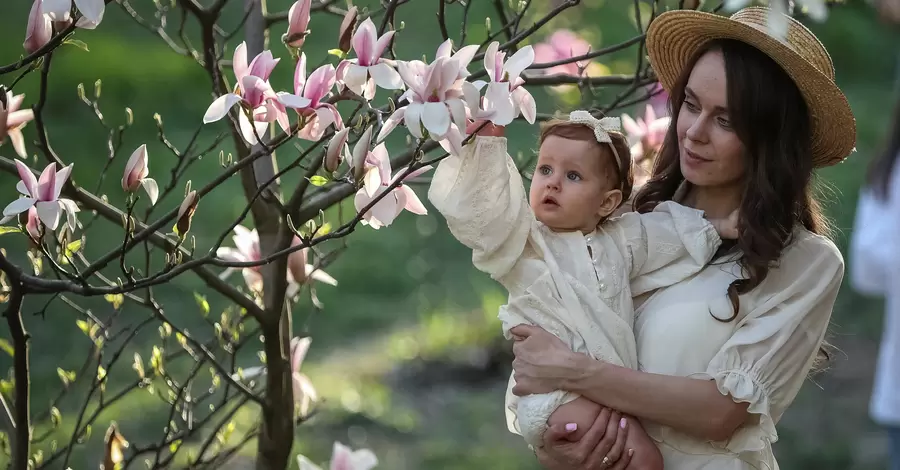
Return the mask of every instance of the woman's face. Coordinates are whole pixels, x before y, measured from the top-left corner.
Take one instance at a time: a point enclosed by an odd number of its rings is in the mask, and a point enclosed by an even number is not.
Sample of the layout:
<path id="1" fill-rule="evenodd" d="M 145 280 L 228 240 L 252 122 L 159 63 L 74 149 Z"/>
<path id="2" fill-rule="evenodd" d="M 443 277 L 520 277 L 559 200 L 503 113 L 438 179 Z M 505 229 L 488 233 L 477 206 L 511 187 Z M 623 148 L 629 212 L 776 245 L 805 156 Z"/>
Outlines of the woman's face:
<path id="1" fill-rule="evenodd" d="M 727 97 L 727 87 L 724 57 L 720 51 L 713 50 L 704 54 L 696 63 L 690 75 L 685 91 L 685 99 L 677 115 L 677 134 L 679 141 L 680 169 L 686 180 L 696 186 L 724 189 L 741 186 L 745 171 L 744 147 L 730 124 Z"/>

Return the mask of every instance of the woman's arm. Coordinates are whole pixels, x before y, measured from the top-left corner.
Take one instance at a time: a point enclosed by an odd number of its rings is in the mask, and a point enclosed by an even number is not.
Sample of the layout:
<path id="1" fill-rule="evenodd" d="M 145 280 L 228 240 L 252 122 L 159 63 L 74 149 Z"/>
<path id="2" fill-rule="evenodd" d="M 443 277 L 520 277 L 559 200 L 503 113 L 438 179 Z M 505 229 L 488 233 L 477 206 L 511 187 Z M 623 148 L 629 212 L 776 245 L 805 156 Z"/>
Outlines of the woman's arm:
<path id="1" fill-rule="evenodd" d="M 618 410 L 656 422 L 711 441 L 727 440 L 749 417 L 748 403 L 736 403 L 730 395 L 723 395 L 713 380 L 687 378 L 642 372 L 594 360 L 586 355 L 571 353 L 576 356 L 573 360 L 574 367 L 582 373 L 563 380 L 563 389 L 579 393 L 592 400 Z"/>
<path id="2" fill-rule="evenodd" d="M 730 397 L 719 392 L 714 381 L 647 373 L 611 365 L 571 351 L 558 338 L 538 327 L 521 325 L 510 330 L 517 338 L 514 348 L 515 357 L 514 364 L 516 385 L 513 389 L 514 394 L 544 393 L 558 388 L 578 393 L 597 403 L 710 440 L 718 441 L 727 439 L 748 418 L 747 403 L 737 403 Z"/>

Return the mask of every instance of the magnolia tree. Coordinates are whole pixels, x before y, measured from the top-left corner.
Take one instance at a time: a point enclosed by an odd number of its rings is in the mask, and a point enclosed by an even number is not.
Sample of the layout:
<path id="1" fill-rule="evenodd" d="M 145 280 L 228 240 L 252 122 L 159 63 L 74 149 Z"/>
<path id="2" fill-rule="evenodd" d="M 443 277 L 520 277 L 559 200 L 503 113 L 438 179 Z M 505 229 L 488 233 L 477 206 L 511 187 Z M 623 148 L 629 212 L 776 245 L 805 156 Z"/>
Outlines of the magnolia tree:
<path id="1" fill-rule="evenodd" d="M 96 461 L 106 470 L 145 461 L 150 469 L 183 464 L 192 468 L 219 468 L 251 441 L 256 443 L 256 469 L 285 469 L 296 458 L 301 469 L 318 468 L 305 457 L 291 454 L 295 428 L 314 412 L 318 398 L 313 384 L 300 370 L 311 335 L 292 326 L 292 309 L 306 292 L 314 305 L 316 284 L 338 285 L 323 269 L 338 255 L 325 242 L 349 236 L 361 225 L 374 229 L 388 228 L 398 217 L 427 213 L 425 205 L 408 183 L 447 155 L 461 151 L 480 121 L 506 125 L 519 118 L 532 124 L 554 114 L 537 110 L 533 92 L 540 87 L 572 86 L 582 93 L 584 106 L 606 113 L 649 100 L 643 118 L 623 120 L 638 162 L 647 172 L 668 124 L 658 85 L 644 56 L 642 30 L 626 41 L 597 50 L 571 32 L 540 32 L 555 17 L 579 6 L 579 0 L 557 0 L 541 11 L 529 1 L 493 3 L 495 15 L 484 41 L 471 43 L 466 36 L 469 9 L 475 0 L 436 0 L 434 24 L 444 39 L 422 58 L 395 56 L 394 45 L 408 39 L 394 17 L 410 1 L 386 0 L 365 9 L 330 0 L 299 0 L 284 12 L 269 12 L 259 0 L 190 0 L 154 1 L 155 11 L 141 12 L 126 0 L 35 0 L 28 17 L 22 59 L 0 67 L 0 142 L 19 157 L 0 157 L 0 169 L 19 179 L 15 189 L 3 187 L 3 237 L 25 237 L 28 253 L 0 253 L 0 295 L 8 324 L 13 368 L 2 389 L 0 414 L 14 469 L 68 468 L 74 449 L 91 439 L 91 424 L 125 416 L 107 416 L 109 408 L 132 394 L 150 390 L 169 407 L 168 422 L 154 441 L 131 442 L 112 424 L 105 434 L 105 451 Z M 102 28 L 107 8 L 118 8 L 205 70 L 211 92 L 207 112 L 195 118 L 199 128 L 188 142 L 170 142 L 158 118 L 159 137 L 178 162 L 170 173 L 156 172 L 146 145 L 121 149 L 120 128 L 111 130 L 107 171 L 121 174 L 121 192 L 104 195 L 88 189 L 96 182 L 74 180 L 69 149 L 53 147 L 46 120 L 47 86 L 54 54 L 62 44 L 79 44 L 79 29 Z M 22 313 L 24 304 L 69 307 L 80 315 L 77 324 L 93 343 L 80 372 L 58 370 L 63 387 L 53 403 L 31 403 L 30 376 L 48 372 L 29 369 L 29 339 L 40 330 L 26 331 Z M 209 314 L 207 296 L 218 296 L 231 306 L 218 318 L 205 315 L 208 328 L 187 331 L 155 295 L 153 289 L 182 275 L 199 277 L 207 291 L 195 297 L 202 313 Z M 240 179 L 245 205 L 238 217 L 214 229 L 219 235 L 210 243 L 202 245 L 191 235 L 192 216 L 214 202 L 209 195 L 231 178 Z M 597 58 L 633 47 L 639 60 L 629 75 L 592 74 Z M 371 450 L 354 450 L 337 442 L 331 469 L 370 469 L 378 462 Z M 33 429 L 57 428 L 62 418 L 60 399 L 77 388 L 82 405 L 67 408 L 67 419 L 74 423 L 67 441 L 49 443 Z M 698 6 L 691 2 L 634 2 L 636 22 L 642 29 L 663 9 Z M 90 226 L 117 234 L 105 254 L 89 258 L 82 249 Z M 304 47 L 312 34 L 334 41 L 325 64 L 312 67 Z M 241 437 L 228 436 L 234 414 L 252 406 L 259 422 Z M 148 351 L 129 344 L 147 328 L 159 330 L 162 342 Z M 107 317 L 80 306 L 91 297 L 103 297 L 115 307 Z M 259 348 L 259 366 L 238 368 L 234 356 L 249 348 Z M 231 9 L 243 11 L 239 30 L 226 31 L 219 21 Z M 343 18 L 338 31 L 310 27 L 324 14 Z M 293 73 L 293 87 L 280 91 L 269 82 L 272 75 Z M 135 377 L 111 381 L 108 372 L 130 361 Z M 16 92 L 16 84 L 38 80 L 40 94 L 28 97 Z M 452 8 L 463 12 L 463 27 L 449 27 L 445 17 Z M 186 171 L 194 165 L 206 165 L 203 181 L 187 181 Z M 407 147 L 385 145 L 390 133 L 407 132 Z M 355 211 L 348 216 L 328 209 L 351 197 Z M 592 102 L 599 86 L 615 89 L 607 103 Z M 224 131 L 210 146 L 199 148 L 198 135 Z M 92 106 L 105 126 L 98 102 L 79 89 L 80 99 Z M 281 177 L 290 173 L 302 176 L 294 187 L 283 187 Z M 137 322 L 118 315 L 123 310 L 148 312 Z M 285 145 L 301 148 L 299 155 L 278 154 Z M 185 22 L 199 25 L 194 36 L 184 31 Z M 177 34 L 167 19 L 182 18 Z M 282 38 L 265 50 L 266 37 Z"/>

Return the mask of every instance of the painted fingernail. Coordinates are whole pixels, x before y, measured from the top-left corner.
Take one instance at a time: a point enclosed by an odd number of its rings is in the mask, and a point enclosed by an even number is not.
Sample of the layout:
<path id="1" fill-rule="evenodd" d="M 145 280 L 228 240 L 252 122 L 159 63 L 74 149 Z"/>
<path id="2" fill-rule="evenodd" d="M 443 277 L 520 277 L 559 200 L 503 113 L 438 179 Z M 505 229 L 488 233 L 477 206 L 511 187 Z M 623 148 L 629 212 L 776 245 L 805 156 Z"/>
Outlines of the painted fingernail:
<path id="1" fill-rule="evenodd" d="M 565 428 L 567 432 L 568 431 L 571 432 L 576 430 L 577 428 L 577 424 L 575 423 L 568 423 Z"/>
<path id="2" fill-rule="evenodd" d="M 634 452 L 634 449 L 629 449 L 628 451 L 628 455 L 629 457 L 633 456 Z"/>
<path id="3" fill-rule="evenodd" d="M 620 421 L 619 426 L 620 424 L 620 428 L 624 429 L 626 426 L 626 420 L 625 418 L 621 418 Z"/>

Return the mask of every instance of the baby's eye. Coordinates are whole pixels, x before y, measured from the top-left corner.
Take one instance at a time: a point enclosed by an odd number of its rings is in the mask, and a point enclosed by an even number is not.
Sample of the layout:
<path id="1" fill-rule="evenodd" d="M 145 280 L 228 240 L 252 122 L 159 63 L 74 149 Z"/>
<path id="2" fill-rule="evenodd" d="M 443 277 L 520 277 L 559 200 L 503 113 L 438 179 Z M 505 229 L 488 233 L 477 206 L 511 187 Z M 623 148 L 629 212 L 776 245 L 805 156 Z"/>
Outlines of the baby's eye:
<path id="1" fill-rule="evenodd" d="M 580 175 L 576 172 L 568 172 L 567 174 L 567 178 L 572 181 L 579 181 L 582 179 Z"/>
<path id="2" fill-rule="evenodd" d="M 538 172 L 542 175 L 546 176 L 550 174 L 551 174 L 552 171 L 550 167 L 546 165 L 543 165 L 538 168 Z"/>

